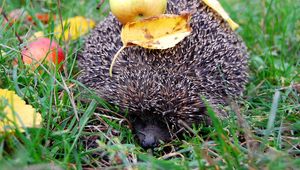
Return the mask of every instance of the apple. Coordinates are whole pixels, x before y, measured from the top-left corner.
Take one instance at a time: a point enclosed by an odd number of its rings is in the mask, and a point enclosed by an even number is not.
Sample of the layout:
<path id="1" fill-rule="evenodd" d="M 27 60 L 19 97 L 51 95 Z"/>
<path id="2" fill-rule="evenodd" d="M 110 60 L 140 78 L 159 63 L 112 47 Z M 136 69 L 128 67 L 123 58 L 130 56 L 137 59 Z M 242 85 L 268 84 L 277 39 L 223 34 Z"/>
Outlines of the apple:
<path id="1" fill-rule="evenodd" d="M 56 65 L 60 64 L 65 58 L 63 51 L 56 42 L 47 38 L 39 38 L 29 44 L 23 49 L 21 53 L 23 62 L 26 64 L 34 64 L 34 66 L 38 66 L 40 62 L 44 61 L 44 60 L 48 62 L 53 63 Z"/>
<path id="2" fill-rule="evenodd" d="M 3 24 L 7 24 L 7 21 L 9 26 L 11 26 L 15 23 L 20 21 L 23 15 L 24 17 L 25 13 L 24 10 L 18 9 L 14 9 L 16 10 L 13 10 L 7 15 L 6 16 L 8 20 L 8 22 L 6 19 L 3 19 L 2 25 L 3 27 Z M 1 14 L 3 12 L 1 7 L 0 10 Z"/>
<path id="3" fill-rule="evenodd" d="M 110 6 L 112 12 L 122 24 L 126 24 L 126 23 L 135 21 L 157 15 L 162 14 L 165 12 L 167 5 L 167 0 L 109 0 Z"/>
<path id="4" fill-rule="evenodd" d="M 47 13 L 36 13 L 35 16 L 38 20 L 45 24 L 48 24 L 50 20 L 51 19 L 55 20 L 56 19 L 56 15 L 52 15 L 52 16 Z M 37 25 L 37 22 L 36 24 L 32 16 L 28 15 L 27 15 L 26 19 L 31 23 L 34 23 L 32 24 Z"/>

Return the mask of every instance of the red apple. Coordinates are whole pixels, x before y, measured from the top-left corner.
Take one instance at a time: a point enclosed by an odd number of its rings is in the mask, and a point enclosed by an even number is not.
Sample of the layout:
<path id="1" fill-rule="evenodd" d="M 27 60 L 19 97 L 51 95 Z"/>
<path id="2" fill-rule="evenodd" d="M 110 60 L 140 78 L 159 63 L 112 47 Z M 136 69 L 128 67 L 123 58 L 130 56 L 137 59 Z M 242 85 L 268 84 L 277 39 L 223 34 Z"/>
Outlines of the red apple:
<path id="1" fill-rule="evenodd" d="M 38 38 L 38 39 L 34 41 L 29 44 L 23 49 L 21 53 L 23 58 L 22 59 L 25 64 L 33 64 L 34 62 L 35 66 L 39 66 L 39 62 L 45 61 L 54 63 L 56 65 L 60 64 L 65 59 L 63 51 L 56 42 L 47 38 Z"/>

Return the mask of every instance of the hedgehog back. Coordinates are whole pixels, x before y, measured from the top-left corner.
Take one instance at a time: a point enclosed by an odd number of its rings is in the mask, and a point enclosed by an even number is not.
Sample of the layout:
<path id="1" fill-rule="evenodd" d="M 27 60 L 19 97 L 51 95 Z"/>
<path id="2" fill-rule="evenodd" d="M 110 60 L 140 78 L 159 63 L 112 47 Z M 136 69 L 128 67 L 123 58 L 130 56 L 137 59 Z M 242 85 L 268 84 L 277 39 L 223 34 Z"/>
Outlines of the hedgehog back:
<path id="1" fill-rule="evenodd" d="M 122 46 L 120 36 L 121 25 L 111 13 L 105 20 L 99 23 L 86 40 L 82 56 L 78 59 L 78 63 L 81 70 L 79 80 L 88 87 L 92 89 L 102 98 L 110 102 L 119 106 L 123 111 L 128 110 L 130 115 L 134 115 L 142 119 L 150 119 L 150 117 L 160 117 L 176 126 L 179 119 L 183 120 L 189 123 L 198 123 L 204 120 L 206 116 L 204 104 L 201 100 L 201 96 L 207 99 L 212 105 L 225 104 L 228 98 L 235 98 L 241 94 L 247 81 L 247 55 L 246 48 L 243 42 L 222 18 L 216 13 L 199 0 L 169 0 L 167 9 L 167 13 L 176 14 L 188 11 L 195 11 L 192 16 L 191 21 L 192 33 L 181 42 L 172 48 L 164 50 L 151 50 L 140 47 L 133 47 L 125 48 L 119 56 L 113 68 L 113 76 L 109 77 L 109 68 L 113 57 Z M 224 113 L 220 113 L 222 117 Z"/>

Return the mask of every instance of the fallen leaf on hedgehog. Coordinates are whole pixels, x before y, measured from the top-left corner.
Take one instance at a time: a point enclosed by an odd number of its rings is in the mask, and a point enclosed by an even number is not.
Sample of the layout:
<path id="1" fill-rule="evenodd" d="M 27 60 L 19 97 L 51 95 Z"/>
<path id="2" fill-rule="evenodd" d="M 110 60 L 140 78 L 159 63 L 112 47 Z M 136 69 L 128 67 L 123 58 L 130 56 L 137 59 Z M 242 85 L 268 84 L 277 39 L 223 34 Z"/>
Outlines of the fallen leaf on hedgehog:
<path id="1" fill-rule="evenodd" d="M 232 20 L 228 14 L 221 5 L 218 0 L 203 0 L 204 3 L 215 11 L 226 21 L 227 21 L 232 30 L 235 30 L 240 26 Z"/>
<path id="2" fill-rule="evenodd" d="M 60 24 L 56 26 L 54 32 L 57 39 L 58 39 L 62 36 L 63 36 L 63 40 L 67 41 L 70 40 L 75 40 L 77 39 L 88 32 L 91 29 L 95 27 L 95 23 L 93 20 L 85 18 L 81 16 L 75 16 L 77 17 L 70 18 L 66 20 L 63 21 L 63 24 L 64 30 L 62 30 L 62 25 Z"/>
<path id="3" fill-rule="evenodd" d="M 121 32 L 121 38 L 123 46 L 116 54 L 113 59 L 110 69 L 110 76 L 112 76 L 112 68 L 119 53 L 125 48 L 129 46 L 137 45 L 149 49 L 165 49 L 173 47 L 181 41 L 191 33 L 191 29 L 189 23 L 191 15 L 188 13 L 183 13 L 179 15 L 165 14 L 148 18 L 134 22 L 130 22 L 123 26 Z"/>
<path id="4" fill-rule="evenodd" d="M 152 49 L 165 49 L 173 47 L 191 33 L 191 29 L 189 25 L 190 14 L 184 13 L 185 14 L 177 15 L 165 14 L 149 18 L 135 22 L 131 22 L 126 24 L 122 29 L 121 34 L 122 43 L 126 46 L 134 45 L 138 45 L 145 48 Z"/>
<path id="5" fill-rule="evenodd" d="M 14 131 L 17 127 L 21 132 L 24 131 L 24 128 L 31 127 L 37 127 L 41 125 L 42 119 L 40 114 L 34 111 L 36 110 L 30 105 L 27 105 L 24 100 L 23 100 L 17 95 L 16 95 L 14 91 L 12 91 L 4 89 L 0 89 L 0 132 L 7 132 Z"/>

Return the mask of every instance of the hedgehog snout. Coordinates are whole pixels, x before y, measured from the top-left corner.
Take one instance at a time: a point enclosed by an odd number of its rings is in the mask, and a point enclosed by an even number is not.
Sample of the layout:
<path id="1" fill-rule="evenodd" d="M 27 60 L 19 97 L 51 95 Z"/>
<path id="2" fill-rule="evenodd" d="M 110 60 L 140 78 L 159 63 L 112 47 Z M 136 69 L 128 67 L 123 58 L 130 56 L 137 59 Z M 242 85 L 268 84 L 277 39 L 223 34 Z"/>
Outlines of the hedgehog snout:
<path id="1" fill-rule="evenodd" d="M 146 149 L 150 148 L 154 148 L 154 147 L 158 146 L 159 143 L 157 142 L 159 142 L 155 135 L 154 135 L 150 132 L 151 133 L 145 132 L 147 133 L 140 132 L 139 131 L 137 135 L 141 146 Z"/>
<path id="2" fill-rule="evenodd" d="M 147 125 L 141 128 L 142 127 L 138 126 L 135 127 L 136 135 L 141 146 L 145 149 L 154 148 L 158 146 L 159 145 L 161 141 L 166 142 L 170 140 L 170 136 L 168 130 L 159 126 L 156 126 L 152 124 L 147 124 Z"/>
<path id="3" fill-rule="evenodd" d="M 154 122 L 151 120 L 144 120 L 140 118 L 136 118 L 134 122 L 133 121 L 133 126 L 134 132 L 139 143 L 144 149 L 154 148 L 158 146 L 159 145 L 161 141 L 166 142 L 170 141 L 171 138 L 170 135 L 169 131 L 166 124 L 164 122 L 157 120 Z"/>

